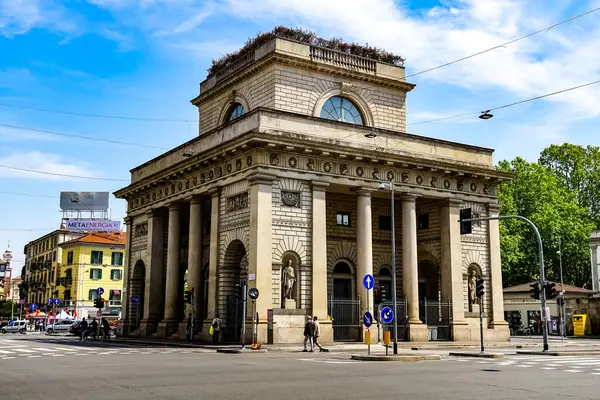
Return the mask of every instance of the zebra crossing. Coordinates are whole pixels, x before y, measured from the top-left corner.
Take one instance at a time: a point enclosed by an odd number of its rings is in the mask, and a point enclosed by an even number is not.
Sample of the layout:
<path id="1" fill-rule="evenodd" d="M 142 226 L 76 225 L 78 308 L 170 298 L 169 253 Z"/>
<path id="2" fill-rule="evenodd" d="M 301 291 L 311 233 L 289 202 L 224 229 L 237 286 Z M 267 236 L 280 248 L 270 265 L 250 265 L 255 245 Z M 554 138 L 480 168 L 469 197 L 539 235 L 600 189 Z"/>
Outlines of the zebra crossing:
<path id="1" fill-rule="evenodd" d="M 502 359 L 498 359 L 464 358 L 457 358 L 451 357 L 449 360 L 462 363 L 471 363 L 479 365 L 492 365 L 496 367 L 531 369 L 537 369 L 547 371 L 554 371 L 583 374 L 600 375 L 600 356 L 538 356 L 516 355 L 510 355 Z"/>

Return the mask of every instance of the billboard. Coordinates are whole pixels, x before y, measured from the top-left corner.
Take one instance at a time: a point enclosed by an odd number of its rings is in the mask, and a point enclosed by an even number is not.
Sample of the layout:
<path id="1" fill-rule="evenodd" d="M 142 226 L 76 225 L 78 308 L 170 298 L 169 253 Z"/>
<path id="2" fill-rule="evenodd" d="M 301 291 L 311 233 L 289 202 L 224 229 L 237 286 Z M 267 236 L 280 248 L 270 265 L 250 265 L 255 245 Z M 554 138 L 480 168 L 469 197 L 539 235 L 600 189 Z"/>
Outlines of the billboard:
<path id="1" fill-rule="evenodd" d="M 84 232 L 121 232 L 121 222 L 119 221 L 104 220 L 82 219 L 71 219 L 69 220 L 65 220 L 65 228 L 67 231 Z"/>
<path id="2" fill-rule="evenodd" d="M 109 206 L 109 192 L 61 192 L 60 197 L 60 208 L 64 211 L 106 211 Z"/>

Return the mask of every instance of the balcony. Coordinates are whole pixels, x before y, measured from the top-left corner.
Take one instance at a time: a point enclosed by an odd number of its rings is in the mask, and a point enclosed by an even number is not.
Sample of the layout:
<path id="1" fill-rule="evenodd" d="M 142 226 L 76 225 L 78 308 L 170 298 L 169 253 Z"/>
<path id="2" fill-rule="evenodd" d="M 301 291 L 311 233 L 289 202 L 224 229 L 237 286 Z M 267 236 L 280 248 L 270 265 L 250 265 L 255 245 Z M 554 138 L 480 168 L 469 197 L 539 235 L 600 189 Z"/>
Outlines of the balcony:
<path id="1" fill-rule="evenodd" d="M 120 300 L 109 300 L 108 303 L 108 307 L 121 307 L 122 305 L 122 301 Z"/>
<path id="2" fill-rule="evenodd" d="M 59 285 L 66 287 L 72 286 L 73 282 L 73 281 L 72 277 L 60 277 L 62 278 L 58 278 L 57 283 Z"/>

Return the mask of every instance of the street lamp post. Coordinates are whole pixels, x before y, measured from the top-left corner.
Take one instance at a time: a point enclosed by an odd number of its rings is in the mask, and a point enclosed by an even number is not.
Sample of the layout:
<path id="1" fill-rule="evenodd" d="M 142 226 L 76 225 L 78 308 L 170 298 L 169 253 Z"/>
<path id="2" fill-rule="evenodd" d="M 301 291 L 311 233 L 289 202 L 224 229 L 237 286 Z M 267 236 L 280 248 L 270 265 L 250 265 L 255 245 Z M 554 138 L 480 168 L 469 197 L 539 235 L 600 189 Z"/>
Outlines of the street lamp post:
<path id="1" fill-rule="evenodd" d="M 396 252 L 395 229 L 395 193 L 393 181 L 389 181 L 389 185 L 391 192 L 391 230 L 392 252 L 392 293 L 393 311 L 394 317 L 393 321 L 394 329 L 393 352 L 394 354 L 398 354 L 398 325 L 397 320 L 398 316 L 397 311 L 397 299 L 396 266 Z M 382 183 L 379 187 L 380 190 L 386 189 L 386 185 Z"/>
<path id="2" fill-rule="evenodd" d="M 562 338 L 566 337 L 565 326 L 565 316 L 564 297 L 564 293 L 565 293 L 563 277 L 562 258 L 561 240 L 559 236 L 559 250 L 557 253 L 559 256 L 560 275 L 561 283 L 561 304 L 560 302 L 561 308 L 561 336 Z"/>

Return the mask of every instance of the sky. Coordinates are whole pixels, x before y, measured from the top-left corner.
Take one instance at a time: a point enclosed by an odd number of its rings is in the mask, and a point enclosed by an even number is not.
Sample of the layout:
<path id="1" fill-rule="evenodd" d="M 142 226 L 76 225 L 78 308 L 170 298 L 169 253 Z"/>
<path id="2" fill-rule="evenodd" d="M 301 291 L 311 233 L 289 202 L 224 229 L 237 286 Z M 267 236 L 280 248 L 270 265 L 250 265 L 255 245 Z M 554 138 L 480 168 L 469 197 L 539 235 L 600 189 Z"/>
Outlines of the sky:
<path id="1" fill-rule="evenodd" d="M 591 82 L 600 79 L 600 10 L 545 31 L 548 26 L 599 7 L 600 0 L 404 0 L 43 0 L 0 0 L 0 165 L 61 174 L 100 178 L 95 180 L 34 173 L 0 167 L 0 253 L 10 241 L 17 275 L 24 261 L 23 245 L 60 226 L 59 192 L 63 191 L 114 191 L 126 185 L 130 169 L 197 135 L 197 112 L 189 101 L 196 96 L 212 59 L 240 48 L 247 39 L 281 24 L 315 31 L 324 38 L 341 37 L 346 41 L 380 47 L 404 57 L 408 76 L 501 44 L 539 30 L 543 32 L 464 61 L 408 78 L 418 86 L 407 97 L 407 132 L 496 149 L 495 162 L 520 156 L 534 162 L 546 146 L 567 142 L 585 145 L 600 145 L 596 127 L 600 122 L 600 84 L 495 111 L 492 119 L 484 121 L 473 116 L 426 123 L 419 122 L 460 114 L 477 112 Z M 125 202 L 111 196 L 110 211 L 112 219 L 125 217 Z M 47 132 L 86 136 L 136 144 L 106 143 L 56 135 Z M 90 117 L 75 114 L 89 114 L 170 120 L 158 121 Z M 66 111 L 71 114 L 45 112 L 38 109 Z"/>

